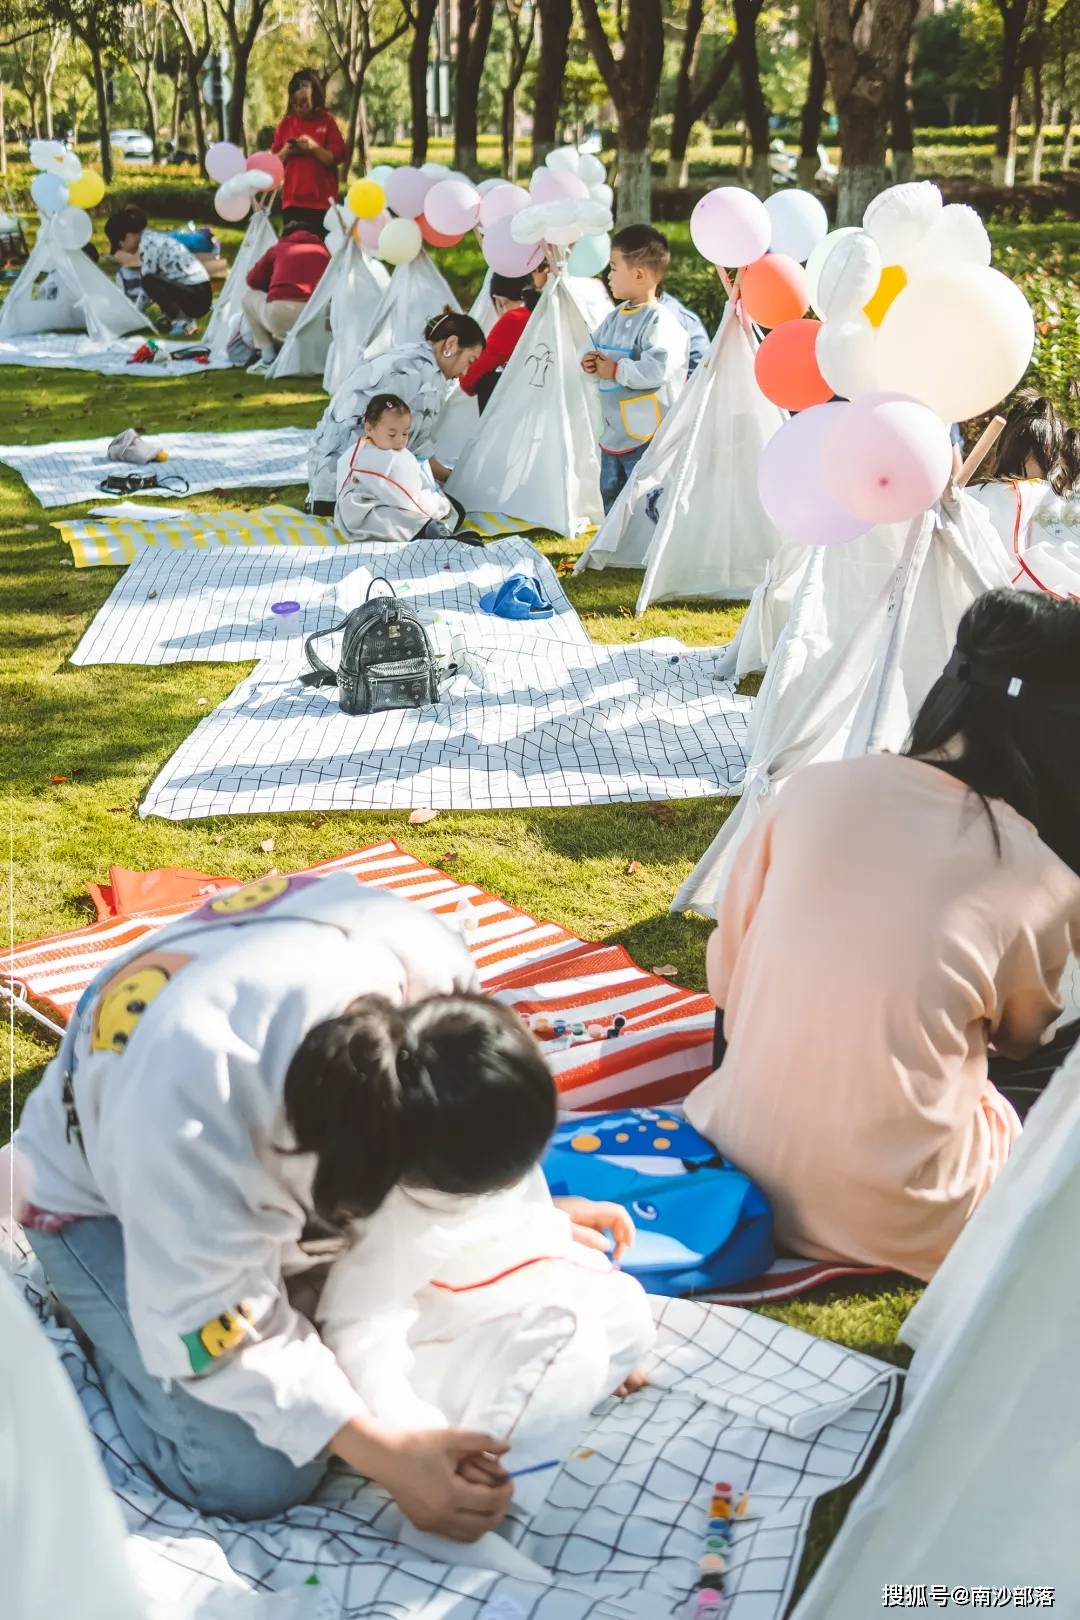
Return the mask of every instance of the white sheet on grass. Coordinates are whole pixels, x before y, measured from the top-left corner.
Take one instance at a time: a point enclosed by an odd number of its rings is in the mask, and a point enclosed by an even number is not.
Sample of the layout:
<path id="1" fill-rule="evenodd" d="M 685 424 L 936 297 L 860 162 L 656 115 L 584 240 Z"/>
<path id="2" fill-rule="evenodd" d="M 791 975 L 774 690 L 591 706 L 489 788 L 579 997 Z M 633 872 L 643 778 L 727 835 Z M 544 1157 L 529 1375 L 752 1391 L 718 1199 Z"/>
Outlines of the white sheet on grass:
<path id="1" fill-rule="evenodd" d="M 0 337 L 0 365 L 6 364 L 55 369 L 75 369 L 146 380 L 185 376 L 228 366 L 228 360 L 223 357 L 206 362 L 172 359 L 173 350 L 193 347 L 198 340 L 186 339 L 170 343 L 155 337 L 159 354 L 164 353 L 171 358 L 135 364 L 130 363 L 130 358 L 152 333 L 141 336 L 103 339 L 83 333 L 65 332 Z"/>
<path id="2" fill-rule="evenodd" d="M 277 486 L 306 483 L 310 431 L 292 427 L 234 432 L 169 433 L 158 435 L 170 458 L 147 468 L 162 478 L 178 477 L 187 481 L 187 489 L 172 487 L 139 491 L 140 501 L 149 496 L 174 498 L 179 494 L 208 492 L 216 489 Z M 138 469 L 107 459 L 108 437 L 40 444 L 0 446 L 0 462 L 18 471 L 42 507 L 52 507 L 101 500 L 101 481 L 109 475 Z"/>
<path id="3" fill-rule="evenodd" d="M 304 669 L 303 638 L 329 628 L 363 601 L 374 578 L 388 578 L 398 595 L 420 615 L 438 652 L 449 653 L 455 634 L 513 648 L 521 641 L 523 625 L 482 612 L 478 599 L 516 571 L 532 575 L 557 611 L 551 618 L 523 628 L 533 637 L 588 643 L 588 638 L 548 561 L 525 540 L 506 539 L 481 549 L 443 540 L 420 540 L 399 547 L 371 546 L 216 549 L 204 551 L 146 550 L 129 566 L 70 657 L 75 665 L 113 663 L 158 665 L 179 662 L 295 658 L 295 669 Z M 299 611 L 278 615 L 272 607 L 285 602 L 299 602 Z"/>
<path id="4" fill-rule="evenodd" d="M 513 1510 L 500 1534 L 521 1561 L 522 1574 L 508 1575 L 469 1563 L 468 1548 L 453 1565 L 431 1561 L 401 1540 L 402 1517 L 381 1490 L 341 1470 L 329 1476 L 311 1502 L 256 1525 L 204 1517 L 164 1496 L 135 1459 L 119 1432 L 95 1374 L 69 1333 L 47 1320 L 44 1328 L 72 1378 L 127 1525 L 129 1558 L 149 1596 L 148 1620 L 273 1620 L 291 1592 L 305 1620 L 531 1620 L 675 1620 L 685 1614 L 697 1580 L 714 1480 L 726 1479 L 751 1493 L 750 1515 L 735 1528 L 729 1584 L 734 1600 L 729 1620 L 779 1620 L 791 1593 L 814 1501 L 862 1470 L 892 1401 L 896 1372 L 879 1362 L 752 1313 L 687 1301 L 657 1299 L 659 1346 L 648 1387 L 628 1400 L 604 1402 L 593 1414 L 577 1448 L 551 1475 L 544 1500 Z M 31 1306 L 43 1314 L 40 1273 L 24 1262 L 20 1278 Z M 312 1573 L 319 1587 L 300 1591 Z"/>
<path id="5" fill-rule="evenodd" d="M 745 770 L 745 735 L 749 702 L 715 674 L 716 655 L 542 641 L 523 626 L 515 649 L 476 644 L 473 618 L 468 634 L 453 638 L 453 654 L 459 668 L 437 705 L 357 717 L 341 713 L 335 688 L 302 688 L 292 663 L 264 663 L 197 727 L 162 770 L 141 806 L 141 814 L 180 820 L 213 815 L 313 809 L 536 807 L 703 797 L 737 792 Z M 331 639 L 319 651 L 332 668 L 336 657 Z"/>

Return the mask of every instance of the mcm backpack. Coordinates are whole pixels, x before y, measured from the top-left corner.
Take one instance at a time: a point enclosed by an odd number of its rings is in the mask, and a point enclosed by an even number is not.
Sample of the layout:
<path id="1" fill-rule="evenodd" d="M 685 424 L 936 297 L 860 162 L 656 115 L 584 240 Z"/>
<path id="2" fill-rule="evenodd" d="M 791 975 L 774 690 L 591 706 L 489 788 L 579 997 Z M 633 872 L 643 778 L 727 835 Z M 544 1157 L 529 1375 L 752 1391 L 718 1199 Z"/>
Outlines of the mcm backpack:
<path id="1" fill-rule="evenodd" d="M 373 579 L 364 603 L 328 630 L 307 637 L 304 651 L 312 671 L 300 678 L 304 686 L 338 685 L 340 710 L 349 714 L 368 714 L 392 709 L 419 708 L 439 701 L 439 674 L 426 630 L 413 610 L 398 599 L 388 579 Z M 336 673 L 315 653 L 313 643 L 343 631 L 339 666 Z M 385 585 L 388 593 L 372 597 L 376 584 Z"/>

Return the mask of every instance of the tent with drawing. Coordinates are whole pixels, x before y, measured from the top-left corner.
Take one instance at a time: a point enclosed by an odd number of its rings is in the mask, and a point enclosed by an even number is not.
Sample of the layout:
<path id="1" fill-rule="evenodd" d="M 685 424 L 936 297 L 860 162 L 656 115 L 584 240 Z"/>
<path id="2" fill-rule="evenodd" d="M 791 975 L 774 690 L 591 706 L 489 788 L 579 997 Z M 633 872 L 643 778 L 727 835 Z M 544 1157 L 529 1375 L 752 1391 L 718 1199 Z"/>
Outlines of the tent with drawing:
<path id="1" fill-rule="evenodd" d="M 285 339 L 268 376 L 321 375 L 324 388 L 332 395 L 359 358 L 363 349 L 365 336 L 392 281 L 381 263 L 367 254 L 351 230 L 332 255 L 307 304 Z"/>
<path id="2" fill-rule="evenodd" d="M 782 541 L 757 492 L 757 467 L 760 451 L 785 420 L 785 413 L 766 399 L 754 380 L 754 357 L 759 340 L 729 300 L 708 354 L 657 430 L 634 473 L 574 570 L 644 566 L 646 572 L 635 610 L 641 615 L 651 601 L 687 596 L 737 598 L 749 595 L 761 582 Z"/>
<path id="3" fill-rule="evenodd" d="M 493 392 L 479 431 L 464 449 L 446 489 L 471 512 L 497 512 L 569 537 L 599 521 L 602 514 L 599 486 L 598 413 L 595 389 L 580 369 L 579 355 L 589 342 L 589 330 L 561 272 L 551 275 L 523 334 Z"/>
<path id="4" fill-rule="evenodd" d="M 256 202 L 243 239 L 215 302 L 205 333 L 205 341 L 210 347 L 212 360 L 219 363 L 227 362 L 229 344 L 241 328 L 243 321 L 243 298 L 246 291 L 248 273 L 277 240 L 277 234 L 271 221 L 269 210 Z"/>
<path id="5" fill-rule="evenodd" d="M 32 251 L 0 309 L 0 337 L 8 338 L 64 331 L 84 332 L 105 345 L 132 331 L 154 331 L 153 324 L 83 251 L 62 246 L 55 236 L 56 216 L 44 216 Z"/>

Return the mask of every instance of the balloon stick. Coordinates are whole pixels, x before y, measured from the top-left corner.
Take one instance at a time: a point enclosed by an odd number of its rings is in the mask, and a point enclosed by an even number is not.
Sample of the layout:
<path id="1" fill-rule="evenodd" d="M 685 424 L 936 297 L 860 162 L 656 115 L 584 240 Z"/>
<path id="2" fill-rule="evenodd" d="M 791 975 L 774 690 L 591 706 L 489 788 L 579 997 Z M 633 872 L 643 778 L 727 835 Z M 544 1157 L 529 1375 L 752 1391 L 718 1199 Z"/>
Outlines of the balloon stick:
<path id="1" fill-rule="evenodd" d="M 956 481 L 959 487 L 964 487 L 981 465 L 993 447 L 1005 427 L 1006 419 L 1000 415 L 995 415 L 988 424 L 963 463 Z"/>

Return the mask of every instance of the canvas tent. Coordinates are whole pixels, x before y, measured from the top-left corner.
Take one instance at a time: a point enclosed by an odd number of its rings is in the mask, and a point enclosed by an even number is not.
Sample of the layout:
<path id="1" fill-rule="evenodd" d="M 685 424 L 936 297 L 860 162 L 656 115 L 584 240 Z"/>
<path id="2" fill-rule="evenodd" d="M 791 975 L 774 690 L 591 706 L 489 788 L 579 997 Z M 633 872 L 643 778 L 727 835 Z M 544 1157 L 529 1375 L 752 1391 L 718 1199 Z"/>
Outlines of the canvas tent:
<path id="1" fill-rule="evenodd" d="M 346 373 L 362 352 L 377 353 L 402 344 L 420 341 L 428 321 L 448 306 L 456 312 L 460 307 L 449 286 L 426 252 L 421 251 L 414 261 L 396 266 L 365 330 L 361 333 L 356 353 L 345 368 Z"/>
<path id="2" fill-rule="evenodd" d="M 135 330 L 154 330 L 153 324 L 83 251 L 67 249 L 55 241 L 51 220 L 44 219 L 29 257 L 0 308 L 0 337 L 8 338 L 61 331 L 83 331 L 105 345 Z"/>
<path id="3" fill-rule="evenodd" d="M 876 1468 L 847 1515 L 844 1525 L 795 1612 L 793 1620 L 861 1620 L 880 1611 L 888 1588 L 922 1588 L 925 1597 L 895 1607 L 939 1608 L 929 1583 L 956 1602 L 959 1588 L 974 1607 L 1012 1607 L 1015 1588 L 1041 1589 L 1045 1596 L 1015 1606 L 1057 1608 L 1075 1614 L 1080 1585 L 1080 1544 L 1074 1531 L 1079 1468 L 1074 1426 L 1076 1347 L 1080 1340 L 1080 1264 L 1075 1237 L 1080 1224 L 1080 1048 L 1076 1048 L 1031 1112 L 1007 1163 L 899 1333 L 915 1349 L 901 1411 Z"/>
<path id="4" fill-rule="evenodd" d="M 641 615 L 650 602 L 691 595 L 724 598 L 746 597 L 759 585 L 781 544 L 780 535 L 763 508 L 757 490 L 757 465 L 761 450 L 786 419 L 783 412 L 763 397 L 754 378 L 755 335 L 729 303 L 706 357 L 675 402 L 646 449 L 633 475 L 575 568 L 646 567 L 636 611 Z"/>
<path id="5" fill-rule="evenodd" d="M 497 512 L 569 537 L 599 521 L 602 511 L 599 488 L 598 413 L 595 390 L 580 368 L 578 356 L 588 341 L 588 328 L 560 273 L 552 274 L 484 413 L 482 430 L 471 439 L 455 467 L 446 489 L 471 512 Z"/>
<path id="6" fill-rule="evenodd" d="M 951 654 L 960 617 L 977 595 L 1011 583 L 983 508 L 964 491 L 955 491 L 914 523 L 877 529 L 848 546 L 813 548 L 789 617 L 755 703 L 751 723 L 751 755 L 740 801 L 675 897 L 672 910 L 693 909 L 713 916 L 734 854 L 753 820 L 794 771 L 812 763 L 902 747 L 917 709 Z"/>
<path id="7" fill-rule="evenodd" d="M 243 320 L 242 300 L 247 289 L 247 274 L 277 240 L 277 234 L 271 221 L 268 209 L 256 203 L 244 236 L 225 281 L 217 297 L 207 326 L 204 340 L 210 347 L 212 361 L 223 364 L 228 360 L 228 345 L 239 329 Z"/>
<path id="8" fill-rule="evenodd" d="M 369 257 L 351 233 L 332 256 L 303 311 L 287 335 L 268 376 L 321 375 L 327 392 L 332 395 L 362 354 L 364 337 L 391 281 L 382 263 Z"/>

